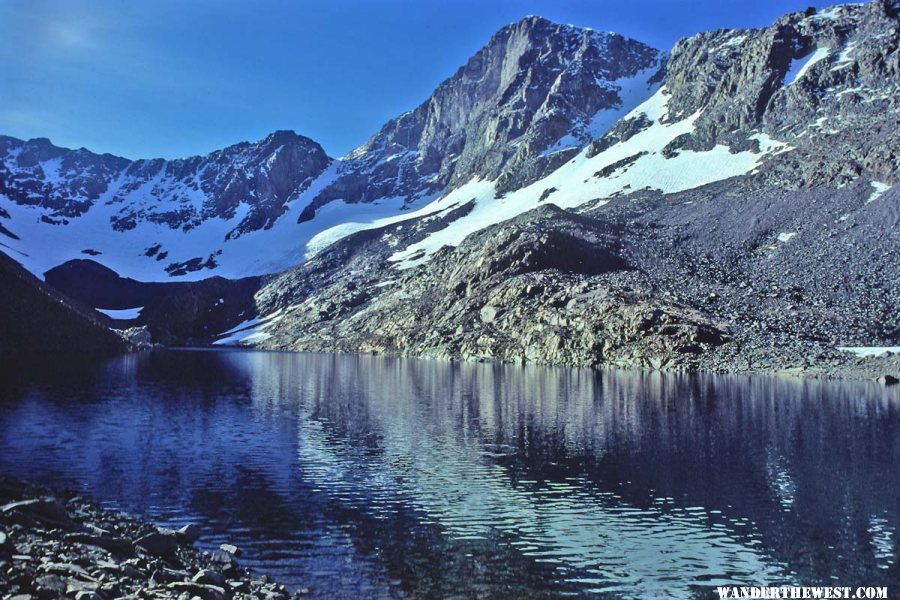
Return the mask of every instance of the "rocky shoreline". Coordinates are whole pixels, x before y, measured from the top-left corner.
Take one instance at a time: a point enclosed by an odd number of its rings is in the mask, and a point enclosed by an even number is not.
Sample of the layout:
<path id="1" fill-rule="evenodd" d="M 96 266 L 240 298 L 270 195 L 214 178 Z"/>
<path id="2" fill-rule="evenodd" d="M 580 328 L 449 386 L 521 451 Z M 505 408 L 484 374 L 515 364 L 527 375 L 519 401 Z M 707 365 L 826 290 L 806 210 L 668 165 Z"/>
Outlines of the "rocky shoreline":
<path id="1" fill-rule="evenodd" d="M 605 369 L 636 369 L 674 373 L 686 373 L 718 375 L 786 376 L 807 379 L 866 382 L 872 382 L 885 387 L 900 386 L 900 353 L 886 352 L 880 355 L 860 357 L 844 352 L 813 347 L 800 349 L 794 352 L 773 353 L 764 350 L 758 351 L 737 352 L 727 357 L 720 355 L 708 357 L 698 365 L 686 365 L 680 364 L 651 366 L 639 361 L 608 364 L 562 364 L 534 361 L 476 357 L 444 356 L 386 351 L 351 351 L 314 349 L 309 352 L 331 352 L 339 354 L 370 354 L 418 359 L 445 360 L 452 362 L 493 362 L 509 364 L 531 364 L 550 367 Z M 268 351 L 285 352 L 304 352 L 304 350 L 286 350 L 263 348 Z M 208 346 L 212 349 L 224 349 L 220 346 Z M 236 347 L 226 347 L 232 350 Z"/>
<path id="2" fill-rule="evenodd" d="M 307 590 L 296 591 L 293 595 L 283 586 L 239 566 L 235 558 L 241 551 L 227 543 L 215 552 L 202 551 L 192 545 L 202 533 L 196 525 L 187 525 L 176 531 L 159 528 L 149 523 L 109 510 L 71 492 L 56 492 L 0 475 L 0 596 L 12 600 L 71 598 L 79 600 L 98 600 L 116 598 L 176 598 L 184 600 L 261 599 L 284 599 L 304 596 Z"/>

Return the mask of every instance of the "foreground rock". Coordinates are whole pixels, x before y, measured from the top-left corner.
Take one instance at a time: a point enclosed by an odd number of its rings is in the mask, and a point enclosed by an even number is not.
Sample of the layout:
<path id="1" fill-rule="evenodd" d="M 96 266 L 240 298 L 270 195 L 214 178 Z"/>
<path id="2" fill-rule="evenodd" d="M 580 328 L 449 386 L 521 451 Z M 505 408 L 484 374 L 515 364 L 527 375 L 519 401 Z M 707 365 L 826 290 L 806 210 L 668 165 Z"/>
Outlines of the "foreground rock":
<path id="1" fill-rule="evenodd" d="M 284 586 L 269 582 L 267 578 L 254 578 L 249 571 L 238 566 L 233 557 L 238 551 L 206 553 L 191 546 L 199 534 L 197 526 L 189 525 L 177 531 L 160 529 L 124 515 L 105 510 L 82 498 L 68 494 L 54 495 L 50 492 L 0 475 L 0 597 L 19 600 L 61 598 L 92 600 L 112 598 L 170 598 L 211 600 L 253 598 L 268 599 L 291 598 Z"/>

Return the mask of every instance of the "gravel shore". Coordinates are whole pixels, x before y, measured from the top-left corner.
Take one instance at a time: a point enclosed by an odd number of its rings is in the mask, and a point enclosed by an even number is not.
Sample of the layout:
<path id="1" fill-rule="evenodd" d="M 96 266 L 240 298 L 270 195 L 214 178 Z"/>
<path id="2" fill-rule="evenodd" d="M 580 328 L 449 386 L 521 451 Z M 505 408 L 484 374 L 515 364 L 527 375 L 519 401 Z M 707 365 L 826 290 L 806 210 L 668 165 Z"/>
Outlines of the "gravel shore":
<path id="1" fill-rule="evenodd" d="M 238 548 L 225 543 L 216 552 L 201 551 L 192 545 L 202 532 L 194 525 L 188 525 L 176 531 L 164 529 L 128 516 L 107 510 L 73 493 L 52 491 L 0 475 L 0 596 L 12 600 L 67 598 L 94 600 L 117 598 L 178 598 L 183 600 L 258 599 L 284 599 L 303 596 L 307 590 L 291 593 L 283 586 L 251 573 L 237 563 Z"/>

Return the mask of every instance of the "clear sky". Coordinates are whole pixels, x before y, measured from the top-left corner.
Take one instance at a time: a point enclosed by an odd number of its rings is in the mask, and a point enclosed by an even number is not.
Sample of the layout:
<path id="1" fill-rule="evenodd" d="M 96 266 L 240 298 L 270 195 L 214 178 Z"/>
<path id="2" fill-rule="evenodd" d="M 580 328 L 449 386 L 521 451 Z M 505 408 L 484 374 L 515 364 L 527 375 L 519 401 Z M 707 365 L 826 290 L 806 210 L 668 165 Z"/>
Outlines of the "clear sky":
<path id="1" fill-rule="evenodd" d="M 0 0 L 0 133 L 24 138 L 49 137 L 57 144 L 132 157 L 173 157 L 204 153 L 243 140 L 256 140 L 277 129 L 291 129 L 319 141 L 331 155 L 339 156 L 363 142 L 387 120 L 421 102 L 500 27 L 532 13 L 557 21 L 618 32 L 666 50 L 680 37 L 708 29 L 767 25 L 785 12 L 836 3 L 816 0 L 259 0 L 242 2 L 221 0 Z"/>

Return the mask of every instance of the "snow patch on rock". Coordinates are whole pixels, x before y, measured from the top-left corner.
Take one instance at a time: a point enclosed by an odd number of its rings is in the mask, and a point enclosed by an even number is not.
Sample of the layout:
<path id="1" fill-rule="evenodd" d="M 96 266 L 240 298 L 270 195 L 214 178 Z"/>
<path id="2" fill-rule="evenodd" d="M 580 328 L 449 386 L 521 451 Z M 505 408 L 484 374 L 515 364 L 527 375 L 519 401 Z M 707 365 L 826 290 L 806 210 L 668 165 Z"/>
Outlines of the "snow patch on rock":
<path id="1" fill-rule="evenodd" d="M 791 232 L 783 232 L 778 234 L 777 239 L 779 242 L 786 243 L 790 242 L 794 237 L 798 235 L 798 232 L 795 231 Z"/>
<path id="2" fill-rule="evenodd" d="M 791 85 L 802 79 L 807 72 L 817 63 L 824 59 L 831 53 L 831 49 L 827 47 L 817 49 L 809 55 L 798 59 L 794 59 L 786 72 L 784 80 L 787 85 Z"/>
<path id="3" fill-rule="evenodd" d="M 870 184 L 873 190 L 866 200 L 866 204 L 873 202 L 879 198 L 885 193 L 892 187 L 891 185 L 876 181 L 872 181 Z"/>
<path id="4" fill-rule="evenodd" d="M 218 335 L 225 336 L 213 342 L 214 345 L 223 346 L 248 346 L 257 344 L 266 340 L 271 336 L 265 331 L 284 317 L 284 310 L 280 310 L 263 317 L 255 317 L 245 321 Z"/>
<path id="5" fill-rule="evenodd" d="M 867 346 L 863 347 L 837 347 L 837 350 L 851 353 L 861 358 L 880 356 L 889 353 L 900 353 L 900 346 L 886 346 L 882 347 L 876 346 Z"/>
<path id="6" fill-rule="evenodd" d="M 120 320 L 132 320 L 138 318 L 144 307 L 142 305 L 141 307 L 137 307 L 125 309 L 110 309 L 96 308 L 97 311 L 113 319 Z"/>

